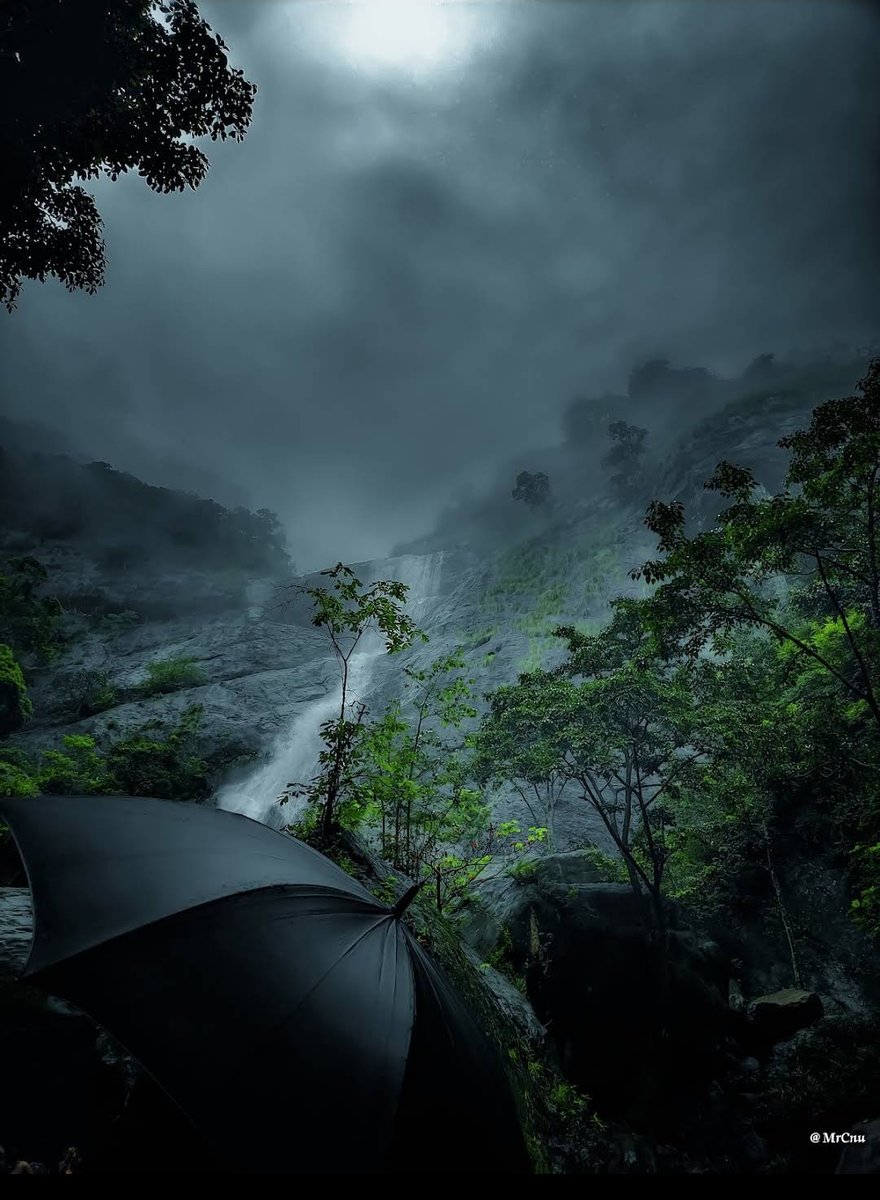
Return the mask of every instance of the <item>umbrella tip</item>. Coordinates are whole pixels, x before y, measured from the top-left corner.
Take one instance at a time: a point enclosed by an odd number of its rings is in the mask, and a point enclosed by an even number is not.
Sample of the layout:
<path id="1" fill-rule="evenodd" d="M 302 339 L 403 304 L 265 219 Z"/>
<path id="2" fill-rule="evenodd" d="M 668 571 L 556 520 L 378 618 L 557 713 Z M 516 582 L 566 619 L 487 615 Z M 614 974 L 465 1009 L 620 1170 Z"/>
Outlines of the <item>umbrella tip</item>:
<path id="1" fill-rule="evenodd" d="M 392 910 L 394 917 L 400 917 L 410 905 L 423 886 L 425 881 L 422 881 L 411 886 L 394 905 Z"/>

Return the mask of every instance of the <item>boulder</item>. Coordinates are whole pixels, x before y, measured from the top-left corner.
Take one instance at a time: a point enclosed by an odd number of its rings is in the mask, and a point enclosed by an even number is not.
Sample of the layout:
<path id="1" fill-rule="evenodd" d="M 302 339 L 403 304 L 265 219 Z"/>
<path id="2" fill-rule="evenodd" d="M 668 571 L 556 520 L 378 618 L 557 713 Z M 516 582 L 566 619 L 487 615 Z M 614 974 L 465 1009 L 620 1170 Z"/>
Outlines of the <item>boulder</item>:
<path id="1" fill-rule="evenodd" d="M 528 998 L 567 1077 L 592 1097 L 603 1116 L 637 1121 L 665 1107 L 673 1093 L 682 1095 L 716 1072 L 727 1019 L 727 968 L 713 943 L 682 924 L 674 909 L 670 913 L 671 927 L 664 939 L 650 933 L 643 923 L 643 906 L 627 885 L 599 882 L 595 868 L 581 853 L 547 855 L 490 878 L 477 887 L 463 919 L 463 935 L 484 961 L 507 968 L 525 978 Z"/>
<path id="2" fill-rule="evenodd" d="M 798 1031 L 816 1023 L 824 1016 L 824 1009 L 821 998 L 816 993 L 797 988 L 789 988 L 773 993 L 758 997 L 749 1004 L 747 1014 L 752 1031 L 759 1041 L 771 1045 L 788 1039 Z"/>

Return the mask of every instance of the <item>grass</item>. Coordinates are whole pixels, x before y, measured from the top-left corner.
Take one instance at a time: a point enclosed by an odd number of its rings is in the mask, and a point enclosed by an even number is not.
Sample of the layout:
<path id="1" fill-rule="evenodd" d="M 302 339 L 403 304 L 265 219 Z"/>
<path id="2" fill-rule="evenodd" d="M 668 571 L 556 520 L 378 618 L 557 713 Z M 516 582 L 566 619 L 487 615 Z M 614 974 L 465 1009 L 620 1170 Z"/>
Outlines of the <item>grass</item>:
<path id="1" fill-rule="evenodd" d="M 187 688 L 200 686 L 206 682 L 205 674 L 198 668 L 196 659 L 185 657 L 163 659 L 147 665 L 147 679 L 139 687 L 142 696 L 151 696 L 164 694 Z"/>

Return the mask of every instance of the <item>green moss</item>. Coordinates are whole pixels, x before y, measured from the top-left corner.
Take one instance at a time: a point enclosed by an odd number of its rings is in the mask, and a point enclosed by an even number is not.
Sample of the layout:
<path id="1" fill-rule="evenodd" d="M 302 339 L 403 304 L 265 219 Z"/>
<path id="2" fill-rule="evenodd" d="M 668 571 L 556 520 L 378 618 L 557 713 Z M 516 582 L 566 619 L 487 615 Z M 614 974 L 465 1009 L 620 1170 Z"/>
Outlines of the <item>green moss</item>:
<path id="1" fill-rule="evenodd" d="M 491 625 L 476 630 L 464 636 L 461 640 L 459 649 L 462 654 L 467 653 L 488 643 L 496 632 L 496 627 Z"/>
<path id="2" fill-rule="evenodd" d="M 536 537 L 500 554 L 494 563 L 490 583 L 480 600 L 483 610 L 508 618 L 511 611 L 520 613 L 529 621 L 540 625 L 553 623 L 549 618 L 588 616 L 607 596 L 610 580 L 622 582 L 626 574 L 620 555 L 620 546 L 623 536 L 618 527 L 610 525 L 569 531 L 557 540 L 551 536 Z"/>

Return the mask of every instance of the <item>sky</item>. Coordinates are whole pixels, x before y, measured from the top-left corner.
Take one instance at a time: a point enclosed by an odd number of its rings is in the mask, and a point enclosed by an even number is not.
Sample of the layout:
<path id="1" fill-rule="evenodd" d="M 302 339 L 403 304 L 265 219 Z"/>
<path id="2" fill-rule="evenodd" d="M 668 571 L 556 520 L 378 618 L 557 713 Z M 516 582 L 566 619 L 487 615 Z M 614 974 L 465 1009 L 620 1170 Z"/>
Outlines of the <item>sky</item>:
<path id="1" fill-rule="evenodd" d="M 655 356 L 736 374 L 757 354 L 871 342 L 880 332 L 880 72 L 878 7 L 846 0 L 578 0 L 450 0 L 361 0 L 212 0 L 201 9 L 229 46 L 231 59 L 259 88 L 251 128 L 243 144 L 208 145 L 212 168 L 196 193 L 156 196 L 135 176 L 95 185 L 109 249 L 106 285 L 98 295 L 68 294 L 56 283 L 25 285 L 17 312 L 0 320 L 0 396 L 6 414 L 44 421 L 68 433 L 86 453 L 154 481 L 278 511 L 286 526 L 293 556 L 302 569 L 377 556 L 427 530 L 439 510 L 524 449 L 558 442 L 561 412 L 573 397 L 623 390 L 633 364 Z"/>

